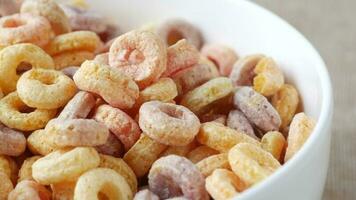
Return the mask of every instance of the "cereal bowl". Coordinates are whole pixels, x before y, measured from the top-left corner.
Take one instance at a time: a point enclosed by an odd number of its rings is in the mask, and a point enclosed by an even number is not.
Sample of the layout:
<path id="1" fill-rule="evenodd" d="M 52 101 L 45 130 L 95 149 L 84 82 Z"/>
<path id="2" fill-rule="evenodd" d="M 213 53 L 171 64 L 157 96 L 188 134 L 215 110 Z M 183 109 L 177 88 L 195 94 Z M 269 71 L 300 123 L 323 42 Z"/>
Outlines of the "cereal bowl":
<path id="1" fill-rule="evenodd" d="M 288 82 L 295 84 L 299 91 L 303 103 L 304 111 L 309 115 L 317 119 L 317 124 L 312 134 L 302 149 L 280 169 L 264 181 L 235 197 L 236 200 L 262 200 L 269 199 L 282 200 L 286 199 L 293 200 L 312 200 L 321 199 L 326 178 L 329 156 L 333 100 L 331 84 L 325 64 L 313 46 L 296 30 L 280 18 L 268 11 L 250 2 L 241 0 L 207 0 L 203 1 L 173 0 L 168 1 L 160 0 L 143 1 L 139 0 L 119 0 L 115 1 L 107 0 L 88 0 L 89 5 L 96 10 L 106 16 L 108 20 L 118 25 L 123 32 L 146 25 L 153 22 L 152 26 L 165 19 L 177 17 L 185 19 L 200 28 L 204 34 L 204 40 L 208 42 L 216 42 L 232 46 L 237 53 L 242 56 L 254 53 L 263 53 L 274 58 L 286 75 Z"/>

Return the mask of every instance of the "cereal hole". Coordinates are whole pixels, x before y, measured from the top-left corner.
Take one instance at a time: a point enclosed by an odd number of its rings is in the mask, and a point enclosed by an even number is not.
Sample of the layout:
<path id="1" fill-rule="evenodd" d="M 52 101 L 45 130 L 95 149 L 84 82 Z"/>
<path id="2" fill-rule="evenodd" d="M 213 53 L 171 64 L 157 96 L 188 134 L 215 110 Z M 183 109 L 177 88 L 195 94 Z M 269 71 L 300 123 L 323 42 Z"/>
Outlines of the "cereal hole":
<path id="1" fill-rule="evenodd" d="M 20 20 L 9 19 L 7 20 L 3 23 L 3 28 L 15 28 L 25 25 L 23 24 L 27 24 L 24 21 Z"/>
<path id="2" fill-rule="evenodd" d="M 167 106 L 163 106 L 159 109 L 163 112 L 169 116 L 174 118 L 181 119 L 182 119 L 183 115 L 183 111 L 175 108 L 176 107 Z"/>
<path id="3" fill-rule="evenodd" d="M 19 112 L 24 113 L 30 113 L 35 111 L 36 109 L 37 108 L 33 108 L 25 105 L 21 107 L 18 109 Z"/>
<path id="4" fill-rule="evenodd" d="M 167 38 L 167 42 L 169 46 L 172 45 L 173 45 L 177 42 L 182 39 L 184 39 L 184 37 L 181 33 L 180 31 L 173 29 L 175 30 L 171 30 L 168 35 Z"/>
<path id="5" fill-rule="evenodd" d="M 32 65 L 30 63 L 26 62 L 22 62 L 17 66 L 16 71 L 17 75 L 21 75 L 32 68 Z"/>

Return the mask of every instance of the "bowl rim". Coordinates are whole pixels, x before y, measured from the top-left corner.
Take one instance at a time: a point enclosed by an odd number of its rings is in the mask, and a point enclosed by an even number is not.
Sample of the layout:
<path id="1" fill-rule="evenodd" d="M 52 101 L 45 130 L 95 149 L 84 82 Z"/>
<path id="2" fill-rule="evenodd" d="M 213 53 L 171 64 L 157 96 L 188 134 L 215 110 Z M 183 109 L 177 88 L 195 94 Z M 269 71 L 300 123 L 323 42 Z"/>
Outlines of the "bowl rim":
<path id="1" fill-rule="evenodd" d="M 321 108 L 319 118 L 315 127 L 311 135 L 301 149 L 287 162 L 279 169 L 270 176 L 258 184 L 241 193 L 239 196 L 234 198 L 235 200 L 242 198 L 247 199 L 251 197 L 268 185 L 271 184 L 287 174 L 290 169 L 291 168 L 301 162 L 303 158 L 307 155 L 310 150 L 316 143 L 318 138 L 321 137 L 332 118 L 333 112 L 333 95 L 332 86 L 328 70 L 325 63 L 320 55 L 316 49 L 306 37 L 300 33 L 297 29 L 276 14 L 269 10 L 261 6 L 254 2 L 244 0 L 238 3 L 243 3 L 249 7 L 253 7 L 253 9 L 258 9 L 259 11 L 264 13 L 280 23 L 284 26 L 289 27 L 290 31 L 298 37 L 310 48 L 312 53 L 312 57 L 315 57 L 316 64 L 315 67 L 321 83 L 322 97 Z M 235 0 L 226 0 L 233 5 L 237 5 L 237 1 Z"/>

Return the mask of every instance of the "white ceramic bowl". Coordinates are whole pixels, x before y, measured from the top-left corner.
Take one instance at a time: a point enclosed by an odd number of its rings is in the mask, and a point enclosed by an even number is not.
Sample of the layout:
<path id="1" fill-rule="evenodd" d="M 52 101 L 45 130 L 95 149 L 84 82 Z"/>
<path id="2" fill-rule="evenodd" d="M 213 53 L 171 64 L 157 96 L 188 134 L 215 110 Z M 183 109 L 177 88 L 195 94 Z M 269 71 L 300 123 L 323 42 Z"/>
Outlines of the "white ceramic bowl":
<path id="1" fill-rule="evenodd" d="M 302 35 L 280 18 L 268 11 L 250 2 L 241 0 L 106 0 L 89 0 L 92 8 L 105 15 L 110 21 L 117 24 L 124 32 L 148 23 L 157 22 L 174 17 L 184 18 L 197 26 L 203 32 L 206 42 L 217 42 L 232 46 L 240 56 L 255 53 L 263 53 L 274 58 L 285 73 L 289 81 L 297 86 L 304 104 L 305 112 L 318 120 L 316 128 L 300 152 L 296 155 L 280 169 L 266 180 L 246 191 L 234 199 L 239 200 L 316 200 L 321 199 L 326 177 L 329 157 L 330 137 L 330 128 L 332 116 L 332 91 L 329 76 L 324 63 L 314 48 Z"/>

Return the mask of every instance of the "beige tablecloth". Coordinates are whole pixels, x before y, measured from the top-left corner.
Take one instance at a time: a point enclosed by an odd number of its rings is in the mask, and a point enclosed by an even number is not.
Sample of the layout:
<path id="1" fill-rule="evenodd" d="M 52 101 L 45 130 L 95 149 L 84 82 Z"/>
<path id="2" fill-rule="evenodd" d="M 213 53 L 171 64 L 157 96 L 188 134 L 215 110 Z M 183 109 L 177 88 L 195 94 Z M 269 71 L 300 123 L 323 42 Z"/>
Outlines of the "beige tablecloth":
<path id="1" fill-rule="evenodd" d="M 356 107 L 356 89 L 355 91 L 356 82 L 356 0 L 258 0 L 254 0 L 259 4 L 273 11 L 285 19 L 303 33 L 317 48 L 326 62 L 333 81 L 335 108 L 331 154 L 331 158 L 329 168 L 328 178 L 324 194 L 324 200 L 351 200 L 356 199 Z"/>

